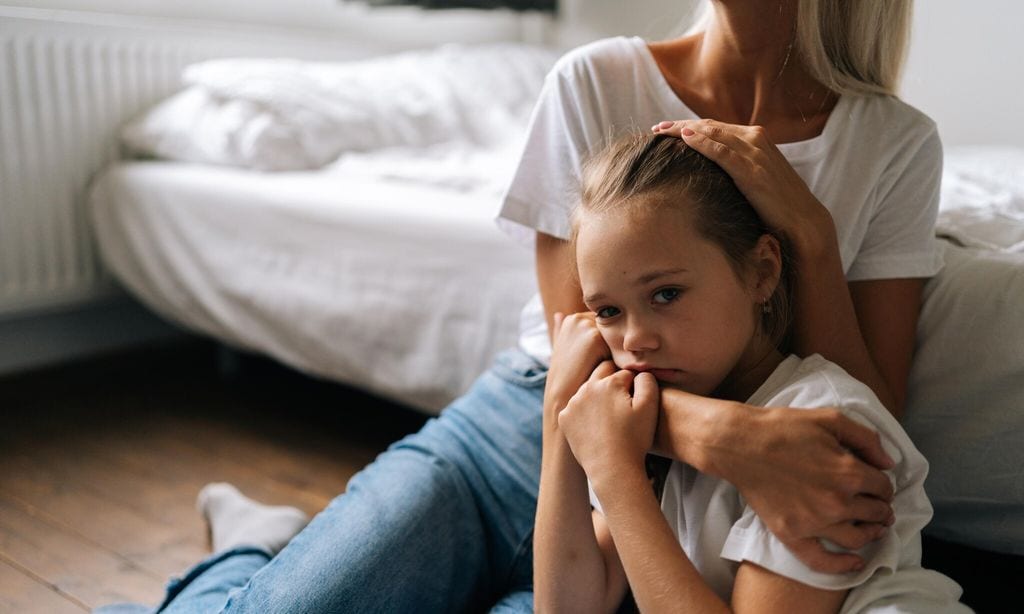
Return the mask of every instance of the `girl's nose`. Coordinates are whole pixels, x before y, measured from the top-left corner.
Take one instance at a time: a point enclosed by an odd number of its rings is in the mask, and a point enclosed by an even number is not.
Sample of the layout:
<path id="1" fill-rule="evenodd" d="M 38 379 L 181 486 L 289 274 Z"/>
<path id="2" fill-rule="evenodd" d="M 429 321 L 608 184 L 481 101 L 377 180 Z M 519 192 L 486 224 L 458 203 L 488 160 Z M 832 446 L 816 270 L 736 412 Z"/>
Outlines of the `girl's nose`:
<path id="1" fill-rule="evenodd" d="M 623 341 L 623 349 L 630 352 L 648 352 L 658 349 L 659 345 L 659 341 L 658 336 L 654 328 L 642 322 L 632 321 L 628 323 L 626 332 Z"/>

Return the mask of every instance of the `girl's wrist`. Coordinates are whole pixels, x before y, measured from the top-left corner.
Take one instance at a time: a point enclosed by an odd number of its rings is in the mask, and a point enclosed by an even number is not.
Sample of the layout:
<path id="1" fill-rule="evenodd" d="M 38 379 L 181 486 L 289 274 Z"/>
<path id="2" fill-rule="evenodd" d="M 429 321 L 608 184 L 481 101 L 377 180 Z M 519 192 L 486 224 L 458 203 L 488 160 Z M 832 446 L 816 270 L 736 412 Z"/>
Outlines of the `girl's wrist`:
<path id="1" fill-rule="evenodd" d="M 603 463 L 599 466 L 593 466 L 587 476 L 594 491 L 600 500 L 607 493 L 620 493 L 625 485 L 627 491 L 634 490 L 628 485 L 639 484 L 648 485 L 646 470 L 642 460 L 638 462 L 630 459 L 617 459 L 610 457 L 607 462 Z"/>

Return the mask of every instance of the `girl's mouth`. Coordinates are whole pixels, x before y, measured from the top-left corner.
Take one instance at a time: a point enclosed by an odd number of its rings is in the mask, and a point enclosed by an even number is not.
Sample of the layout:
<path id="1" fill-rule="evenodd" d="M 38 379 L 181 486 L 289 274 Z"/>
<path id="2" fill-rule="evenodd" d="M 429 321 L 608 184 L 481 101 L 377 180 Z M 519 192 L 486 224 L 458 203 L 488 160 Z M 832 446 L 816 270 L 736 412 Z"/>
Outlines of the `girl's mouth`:
<path id="1" fill-rule="evenodd" d="M 672 384 L 681 382 L 683 372 L 676 369 L 650 369 L 649 372 L 660 382 Z"/>

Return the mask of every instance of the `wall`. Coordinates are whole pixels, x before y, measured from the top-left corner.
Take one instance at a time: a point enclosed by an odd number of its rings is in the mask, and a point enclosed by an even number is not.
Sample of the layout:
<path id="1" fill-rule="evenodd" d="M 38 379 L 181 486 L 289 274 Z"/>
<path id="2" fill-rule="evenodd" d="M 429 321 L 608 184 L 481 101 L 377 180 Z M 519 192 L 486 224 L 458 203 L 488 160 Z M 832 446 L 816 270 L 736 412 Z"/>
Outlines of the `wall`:
<path id="1" fill-rule="evenodd" d="M 1024 127 L 1019 110 L 1024 106 L 1024 39 L 1019 34 L 1024 19 L 1024 4 L 1016 0 L 987 0 L 983 2 L 965 2 L 961 0 L 919 0 L 915 5 L 913 40 L 903 85 L 903 98 L 924 111 L 937 121 L 945 146 L 994 143 L 1024 146 Z"/>
<path id="2" fill-rule="evenodd" d="M 132 23 L 137 23 L 139 17 L 149 18 L 156 22 L 174 21 L 186 26 L 190 21 L 205 28 L 214 25 L 248 31 L 280 32 L 290 30 L 305 30 L 315 37 L 329 36 L 359 40 L 373 40 L 393 48 L 411 48 L 432 45 L 444 40 L 468 42 L 519 39 L 522 28 L 530 26 L 530 19 L 524 20 L 511 13 L 498 11 L 427 11 L 403 7 L 372 10 L 357 2 L 344 3 L 334 0 L 2 0 L 0 6 L 49 11 L 58 17 L 60 12 L 69 11 L 94 14 L 105 23 L 110 23 L 110 16 L 127 15 Z"/>
<path id="3" fill-rule="evenodd" d="M 699 4 L 699 0 L 644 0 L 640 2 L 629 2 L 621 0 L 560 0 L 560 13 L 557 33 L 554 38 L 560 45 L 569 47 L 600 38 L 617 35 L 638 35 L 651 40 L 666 38 L 677 29 L 678 24 L 688 16 Z"/>

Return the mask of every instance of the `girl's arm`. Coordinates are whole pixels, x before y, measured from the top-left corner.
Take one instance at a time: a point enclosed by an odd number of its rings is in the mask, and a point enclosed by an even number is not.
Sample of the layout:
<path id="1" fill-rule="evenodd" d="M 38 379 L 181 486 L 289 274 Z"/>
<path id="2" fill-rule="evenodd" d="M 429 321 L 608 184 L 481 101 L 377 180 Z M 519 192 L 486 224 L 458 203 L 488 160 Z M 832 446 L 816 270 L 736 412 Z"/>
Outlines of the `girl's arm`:
<path id="1" fill-rule="evenodd" d="M 579 463 L 585 470 L 602 505 L 604 516 L 594 513 L 595 531 L 600 536 L 606 521 L 613 560 L 605 564 L 606 577 L 618 573 L 619 560 L 641 612 L 678 612 L 681 604 L 697 612 L 729 612 L 735 608 L 741 611 L 831 613 L 837 612 L 846 591 L 824 591 L 812 588 L 747 564 L 737 579 L 738 596 L 731 605 L 721 600 L 705 581 L 682 549 L 666 520 L 655 497 L 644 468 L 644 457 L 652 442 L 658 414 L 658 386 L 651 375 L 617 371 L 609 361 L 600 365 L 559 415 L 558 424 Z M 621 592 L 612 592 L 608 582 L 595 581 L 591 586 L 591 602 L 579 601 L 573 603 L 582 611 L 594 611 L 602 601 L 607 609 L 614 609 L 622 597 L 626 585 L 614 587 Z"/>
<path id="2" fill-rule="evenodd" d="M 557 427 L 570 447 L 572 456 L 588 477 L 600 480 L 602 490 L 598 492 L 598 482 L 594 482 L 595 491 L 603 504 L 605 499 L 628 502 L 649 499 L 657 506 L 650 483 L 646 479 L 644 459 L 651 446 L 658 419 L 659 389 L 654 377 L 647 372 L 634 376 L 631 371 L 619 371 L 611 361 L 604 361 L 592 374 L 557 417 Z M 594 511 L 590 531 L 593 550 L 589 556 L 602 563 L 590 571 L 589 584 L 590 600 L 570 602 L 578 611 L 616 611 L 627 589 L 626 577 L 615 546 L 620 539 L 601 514 Z M 621 514 L 622 521 L 636 527 L 646 522 L 628 514 L 629 504 L 624 504 Z M 640 476 L 640 480 L 618 481 L 615 476 L 631 476 L 635 473 Z M 636 546 L 642 548 L 652 542 L 644 541 Z"/>
<path id="3" fill-rule="evenodd" d="M 824 536 L 851 549 L 877 538 L 875 525 L 864 524 L 886 519 L 891 510 L 883 501 L 891 498 L 891 485 L 880 470 L 892 466 L 875 433 L 833 410 L 782 412 L 664 391 L 655 450 L 735 484 L 772 531 L 807 564 L 818 571 L 838 573 L 852 570 L 861 560 L 855 555 L 826 552 L 816 540 Z M 538 282 L 551 331 L 554 312 L 584 311 L 581 289 L 571 273 L 572 261 L 568 242 L 537 232 L 536 259 Z M 546 390 L 557 397 L 562 408 L 579 387 L 576 382 L 560 386 L 550 378 Z M 850 454 L 849 450 L 855 450 L 860 458 Z"/>
<path id="4" fill-rule="evenodd" d="M 535 609 L 544 612 L 582 611 L 597 612 L 606 610 L 604 601 L 606 573 L 604 556 L 597 542 L 593 525 L 586 476 L 573 456 L 565 439 L 557 428 L 557 419 L 548 418 L 554 413 L 545 409 L 543 453 L 534 540 L 534 589 Z"/>
<path id="5" fill-rule="evenodd" d="M 625 465 L 591 478 L 594 490 L 604 510 L 605 519 L 639 610 L 643 612 L 679 612 L 684 603 L 686 610 L 711 614 L 729 611 L 729 607 L 709 587 L 683 551 L 660 509 L 642 465 L 637 464 Z"/>
<path id="6" fill-rule="evenodd" d="M 557 313 L 552 322 L 554 347 L 544 401 L 542 462 L 534 541 L 534 590 L 536 610 L 556 612 L 569 610 L 602 611 L 607 609 L 606 599 L 608 579 L 604 553 L 599 545 L 593 524 L 586 476 L 574 457 L 558 423 L 558 417 L 572 396 L 591 375 L 608 351 L 595 326 L 593 315 L 577 314 L 564 319 Z"/>
<path id="7" fill-rule="evenodd" d="M 748 562 L 742 563 L 738 571 L 730 605 L 725 602 L 709 587 L 680 546 L 651 491 L 642 467 L 624 466 L 593 481 L 593 486 L 604 509 L 605 517 L 631 588 L 639 609 L 644 612 L 678 612 L 682 603 L 688 610 L 705 613 L 754 612 L 761 614 L 800 612 L 809 614 L 838 612 L 848 592 L 817 589 L 779 575 Z"/>

